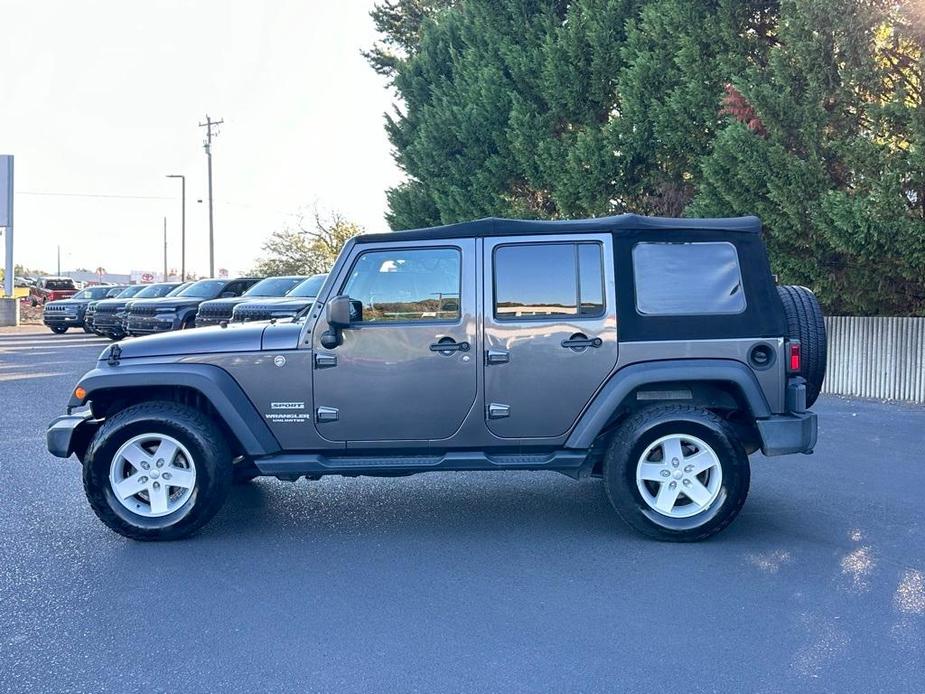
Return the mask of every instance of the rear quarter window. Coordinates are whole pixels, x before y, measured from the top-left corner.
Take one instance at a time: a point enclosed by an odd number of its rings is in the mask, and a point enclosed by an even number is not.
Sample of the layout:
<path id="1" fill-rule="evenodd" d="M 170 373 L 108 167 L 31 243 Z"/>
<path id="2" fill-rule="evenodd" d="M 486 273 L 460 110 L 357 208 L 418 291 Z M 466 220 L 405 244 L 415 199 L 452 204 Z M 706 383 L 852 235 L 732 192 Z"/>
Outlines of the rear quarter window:
<path id="1" fill-rule="evenodd" d="M 726 242 L 695 242 L 691 243 L 639 243 L 632 249 L 636 304 L 637 311 L 644 315 L 710 315 L 737 314 L 745 311 L 746 304 L 737 251 L 733 244 Z"/>

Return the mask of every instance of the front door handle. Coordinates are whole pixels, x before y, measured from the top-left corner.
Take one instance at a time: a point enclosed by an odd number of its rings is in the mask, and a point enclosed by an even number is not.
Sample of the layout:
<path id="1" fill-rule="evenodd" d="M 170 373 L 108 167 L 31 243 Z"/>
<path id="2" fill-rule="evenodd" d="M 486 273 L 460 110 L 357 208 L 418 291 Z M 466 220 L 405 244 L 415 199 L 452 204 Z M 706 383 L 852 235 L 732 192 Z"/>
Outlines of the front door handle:
<path id="1" fill-rule="evenodd" d="M 451 338 L 444 338 L 436 343 L 430 345 L 429 349 L 434 352 L 449 353 L 454 351 L 467 352 L 470 350 L 470 345 L 467 341 L 456 342 Z"/>
<path id="2" fill-rule="evenodd" d="M 593 348 L 597 348 L 601 346 L 603 342 L 600 337 L 589 338 L 585 335 L 581 333 L 576 333 L 569 338 L 562 341 L 560 345 L 564 348 L 575 350 L 581 350 L 589 347 Z"/>

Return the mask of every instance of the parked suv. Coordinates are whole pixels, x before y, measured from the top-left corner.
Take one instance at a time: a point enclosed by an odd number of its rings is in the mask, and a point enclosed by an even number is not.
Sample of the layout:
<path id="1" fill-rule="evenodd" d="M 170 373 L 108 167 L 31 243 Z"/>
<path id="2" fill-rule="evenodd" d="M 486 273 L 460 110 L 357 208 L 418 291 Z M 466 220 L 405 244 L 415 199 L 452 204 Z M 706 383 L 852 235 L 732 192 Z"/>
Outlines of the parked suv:
<path id="1" fill-rule="evenodd" d="M 243 324 L 143 339 L 109 347 L 71 393 L 67 414 L 51 423 L 46 442 L 53 455 L 79 457 L 89 503 L 100 519 L 117 533 L 140 540 L 178 539 L 200 528 L 222 506 L 233 480 L 268 474 L 288 481 L 331 474 L 393 476 L 440 470 L 554 470 L 575 478 L 601 476 L 612 506 L 632 527 L 655 538 L 676 541 L 702 540 L 725 528 L 740 511 L 749 489 L 749 454 L 759 450 L 769 456 L 812 451 L 817 437 L 817 416 L 807 409 L 817 397 L 825 371 L 825 334 L 818 303 L 806 288 L 774 286 L 757 219 L 663 219 L 624 215 L 610 218 L 555 222 L 490 219 L 430 229 L 359 236 L 346 244 L 311 309 L 300 321 Z"/>
<path id="2" fill-rule="evenodd" d="M 62 334 L 72 327 L 82 328 L 87 332 L 91 331 L 86 322 L 86 314 L 89 306 L 108 296 L 114 296 L 126 288 L 123 286 L 102 285 L 87 288 L 74 293 L 70 298 L 58 300 L 48 301 L 43 308 L 43 323 L 57 334 Z"/>
<path id="3" fill-rule="evenodd" d="M 305 279 L 305 276 L 276 276 L 260 280 L 240 296 L 231 298 L 221 298 L 203 302 L 199 307 L 196 318 L 197 327 L 218 324 L 232 319 L 232 314 L 235 307 L 243 303 L 258 299 L 269 299 L 282 297 Z"/>
<path id="4" fill-rule="evenodd" d="M 305 279 L 281 297 L 275 298 L 253 299 L 239 304 L 234 307 L 232 315 L 232 321 L 254 321 L 293 318 L 313 304 L 327 276 L 323 274 L 318 274 Z"/>
<path id="5" fill-rule="evenodd" d="M 67 277 L 44 277 L 37 280 L 30 288 L 29 300 L 33 307 L 53 301 L 69 298 L 76 294 L 78 290 L 76 285 L 72 279 Z"/>
<path id="6" fill-rule="evenodd" d="M 119 340 L 126 336 L 123 321 L 126 308 L 134 300 L 153 298 L 162 298 L 181 284 L 178 283 L 159 283 L 155 284 L 133 285 L 114 297 L 96 303 L 93 310 L 93 322 L 92 329 L 96 333 L 114 340 Z"/>
<path id="7" fill-rule="evenodd" d="M 226 298 L 239 296 L 259 280 L 258 278 L 238 278 L 234 279 L 205 279 L 194 282 L 181 291 L 163 298 L 133 303 L 128 310 L 126 325 L 126 333 L 134 336 L 192 328 L 195 327 L 195 318 L 199 306 L 202 302 L 221 297 Z"/>

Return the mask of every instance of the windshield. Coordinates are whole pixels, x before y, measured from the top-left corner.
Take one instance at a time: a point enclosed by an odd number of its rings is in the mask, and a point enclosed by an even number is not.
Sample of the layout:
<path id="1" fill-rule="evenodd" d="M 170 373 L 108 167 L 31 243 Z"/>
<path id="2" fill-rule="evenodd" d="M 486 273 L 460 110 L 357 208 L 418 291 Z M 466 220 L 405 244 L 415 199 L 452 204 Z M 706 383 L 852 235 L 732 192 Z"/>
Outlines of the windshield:
<path id="1" fill-rule="evenodd" d="M 145 287 L 145 285 L 132 285 L 119 292 L 116 296 L 119 298 L 128 298 L 137 296 Z"/>
<path id="2" fill-rule="evenodd" d="M 194 283 L 176 295 L 180 297 L 207 298 L 216 297 L 227 284 L 224 280 L 201 280 Z"/>
<path id="3" fill-rule="evenodd" d="M 109 290 L 109 287 L 88 287 L 87 289 L 83 289 L 74 295 L 74 299 L 102 299 Z"/>
<path id="4" fill-rule="evenodd" d="M 311 277 L 305 280 L 289 292 L 286 296 L 295 297 L 313 297 L 317 296 L 326 278 L 325 274 L 319 274 Z"/>
<path id="5" fill-rule="evenodd" d="M 44 285 L 46 289 L 53 290 L 74 290 L 75 286 L 73 280 L 69 279 L 48 279 L 50 280 L 45 280 Z"/>
<path id="6" fill-rule="evenodd" d="M 157 298 L 165 296 L 179 286 L 172 283 L 163 284 L 143 285 L 143 288 L 135 295 L 135 298 Z"/>
<path id="7" fill-rule="evenodd" d="M 106 298 L 113 298 L 117 296 L 122 293 L 125 289 L 125 287 L 109 287 L 107 292 L 105 293 Z"/>
<path id="8" fill-rule="evenodd" d="M 98 287 L 93 287 L 82 290 L 73 296 L 74 299 L 86 299 L 90 300 L 101 299 L 105 297 L 110 287 L 102 286 L 96 286 Z"/>
<path id="9" fill-rule="evenodd" d="M 170 297 L 179 295 L 185 290 L 193 284 L 193 282 L 186 282 L 177 286 L 166 294 L 164 296 Z"/>
<path id="10" fill-rule="evenodd" d="M 288 276 L 286 277 L 272 277 L 264 279 L 258 282 L 245 292 L 245 296 L 280 297 L 284 295 L 294 287 L 304 280 L 305 276 Z"/>

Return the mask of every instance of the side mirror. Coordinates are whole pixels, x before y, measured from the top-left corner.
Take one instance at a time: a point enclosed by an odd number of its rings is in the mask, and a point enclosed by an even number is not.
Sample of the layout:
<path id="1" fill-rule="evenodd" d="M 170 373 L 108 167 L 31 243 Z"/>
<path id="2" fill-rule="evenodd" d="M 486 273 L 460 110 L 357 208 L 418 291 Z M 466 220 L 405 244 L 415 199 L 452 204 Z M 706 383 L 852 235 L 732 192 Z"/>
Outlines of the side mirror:
<path id="1" fill-rule="evenodd" d="M 342 295 L 331 298 L 326 305 L 326 319 L 330 327 L 337 329 L 348 327 L 352 320 L 351 311 L 351 301 L 349 296 Z"/>
<path id="2" fill-rule="evenodd" d="M 358 302 L 352 301 L 349 296 L 340 295 L 330 298 L 325 307 L 327 322 L 330 328 L 321 335 L 320 342 L 325 349 L 334 349 L 342 343 L 342 329 L 349 327 L 351 322 L 362 319 L 362 305 Z"/>

